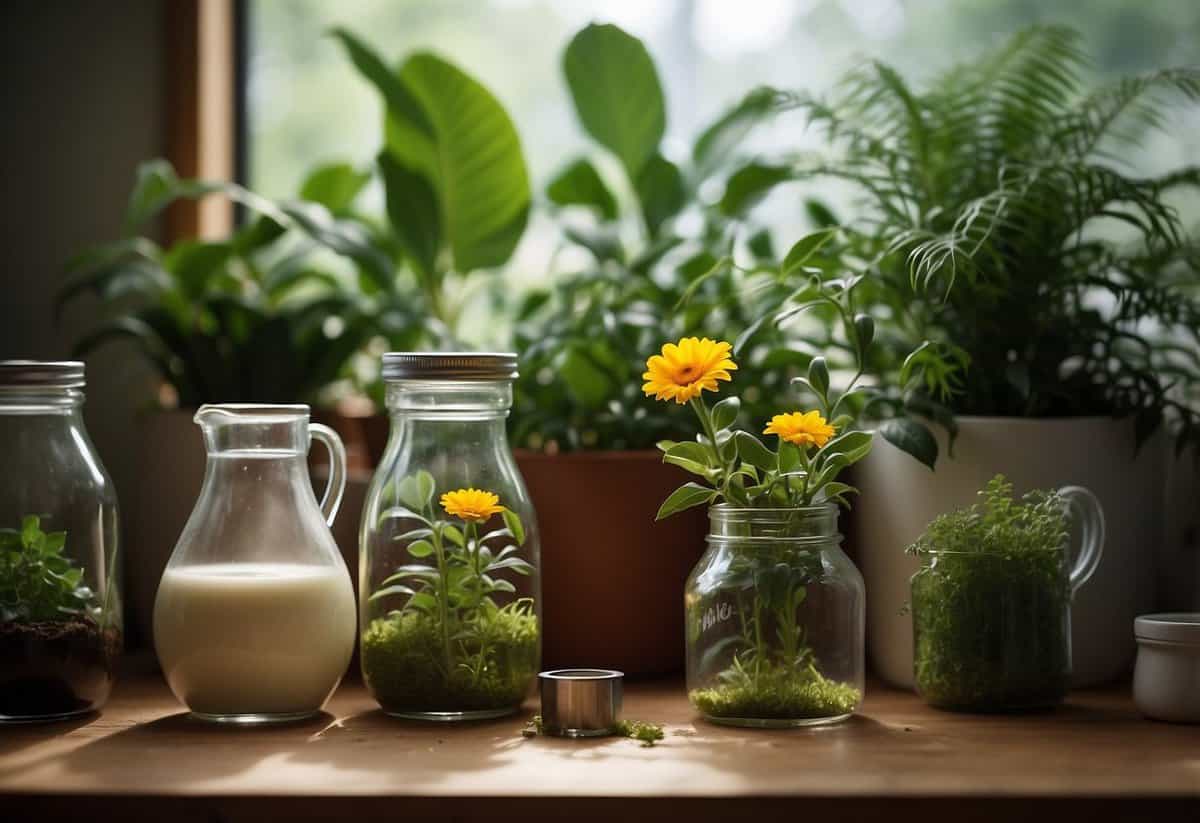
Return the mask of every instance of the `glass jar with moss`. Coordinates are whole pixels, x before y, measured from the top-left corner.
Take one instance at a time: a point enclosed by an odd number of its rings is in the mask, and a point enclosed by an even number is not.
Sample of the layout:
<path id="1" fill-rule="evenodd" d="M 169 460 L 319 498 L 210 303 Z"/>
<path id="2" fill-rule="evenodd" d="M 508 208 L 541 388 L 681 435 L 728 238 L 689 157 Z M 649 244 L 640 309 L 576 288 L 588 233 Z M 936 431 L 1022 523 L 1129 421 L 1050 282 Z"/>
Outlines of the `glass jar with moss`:
<path id="1" fill-rule="evenodd" d="M 860 707 L 863 691 L 864 580 L 840 547 L 837 505 L 826 504 L 795 508 L 744 508 L 722 505 L 710 507 L 709 548 L 689 578 L 685 593 L 688 691 L 691 702 L 709 720 L 721 724 L 760 727 L 787 727 L 826 724 L 847 718 Z"/>
<path id="2" fill-rule="evenodd" d="M 936 518 L 909 551 L 919 557 L 922 566 L 910 581 L 916 691 L 933 707 L 985 713 L 1053 708 L 1065 698 L 1071 674 L 1070 605 L 1074 593 L 1091 576 L 1100 560 L 1104 536 L 1102 508 L 1093 494 L 1082 487 L 1067 487 L 1054 492 L 1036 491 L 1014 500 L 1012 483 L 997 475 L 980 494 L 981 503 Z M 1068 547 L 1073 512 L 1082 545 L 1072 563 Z"/>
<path id="3" fill-rule="evenodd" d="M 86 431 L 82 412 L 85 382 L 83 362 L 0 361 L 0 449 L 5 469 L 0 484 L 0 723 L 64 719 L 101 708 L 110 693 L 122 644 L 122 601 L 119 588 L 118 513 L 115 489 Z"/>
<path id="4" fill-rule="evenodd" d="M 473 353 L 388 353 L 382 361 L 392 433 L 368 493 L 360 538 L 360 655 L 365 684 L 386 713 L 406 718 L 449 721 L 495 717 L 517 712 L 535 680 L 540 660 L 539 545 L 534 511 L 508 445 L 505 428 L 517 366 L 515 354 Z"/>

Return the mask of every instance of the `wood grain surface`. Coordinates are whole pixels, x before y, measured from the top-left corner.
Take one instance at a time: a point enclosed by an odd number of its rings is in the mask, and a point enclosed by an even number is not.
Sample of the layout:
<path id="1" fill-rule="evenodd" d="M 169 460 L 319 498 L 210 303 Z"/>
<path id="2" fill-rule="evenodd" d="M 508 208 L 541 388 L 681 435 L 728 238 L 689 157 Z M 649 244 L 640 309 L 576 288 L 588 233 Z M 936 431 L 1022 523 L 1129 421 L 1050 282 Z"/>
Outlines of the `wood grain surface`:
<path id="1" fill-rule="evenodd" d="M 541 819 L 600 820 L 715 820 L 753 814 L 760 820 L 1058 820 L 1200 820 L 1200 728 L 1143 721 L 1131 703 L 1127 689 L 1074 693 L 1064 707 L 1045 714 L 1006 716 L 959 715 L 930 710 L 911 694 L 872 688 L 861 715 L 840 726 L 798 731 L 739 730 L 713 726 L 694 716 L 677 681 L 627 685 L 624 716 L 666 724 L 666 740 L 651 749 L 625 739 L 574 741 L 520 736 L 524 716 L 462 726 L 428 725 L 383 716 L 358 682 L 343 683 L 322 716 L 308 723 L 276 728 L 217 728 L 189 719 L 155 674 L 121 681 L 109 706 L 100 716 L 56 725 L 0 728 L 0 819 L 89 819 L 255 820 L 403 818 L 409 820 Z"/>

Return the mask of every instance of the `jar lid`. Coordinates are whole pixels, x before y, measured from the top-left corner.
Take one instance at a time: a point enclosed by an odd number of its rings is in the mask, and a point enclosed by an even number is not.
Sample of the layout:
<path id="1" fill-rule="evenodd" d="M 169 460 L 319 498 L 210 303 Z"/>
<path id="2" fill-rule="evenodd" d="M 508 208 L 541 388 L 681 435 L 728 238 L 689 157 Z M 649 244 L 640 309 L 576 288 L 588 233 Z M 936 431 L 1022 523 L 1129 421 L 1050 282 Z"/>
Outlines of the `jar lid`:
<path id="1" fill-rule="evenodd" d="M 1200 644 L 1200 613 L 1181 613 L 1165 613 L 1144 615 L 1136 617 L 1134 623 L 1134 633 L 1136 638 L 1190 644 Z"/>
<path id="2" fill-rule="evenodd" d="M 513 380 L 517 377 L 517 354 L 509 352 L 390 352 L 383 355 L 382 375 L 385 380 Z"/>
<path id="3" fill-rule="evenodd" d="M 11 388 L 29 387 L 34 388 L 81 388 L 85 386 L 85 363 L 77 361 L 2 360 L 0 364 L 0 387 Z"/>

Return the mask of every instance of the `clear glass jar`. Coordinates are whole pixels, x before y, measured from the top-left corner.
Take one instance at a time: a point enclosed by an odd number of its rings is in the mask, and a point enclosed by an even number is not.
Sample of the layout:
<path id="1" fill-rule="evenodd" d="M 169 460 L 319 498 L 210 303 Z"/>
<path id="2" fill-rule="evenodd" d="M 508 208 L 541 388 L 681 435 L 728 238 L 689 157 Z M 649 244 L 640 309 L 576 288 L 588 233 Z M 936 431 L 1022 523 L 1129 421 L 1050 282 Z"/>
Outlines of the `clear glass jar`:
<path id="1" fill-rule="evenodd" d="M 109 695 L 122 645 L 123 630 L 118 548 L 118 510 L 114 487 L 86 431 L 82 415 L 85 382 L 83 362 L 4 361 L 0 363 L 0 453 L 4 462 L 0 481 L 0 722 L 54 720 L 100 709 Z"/>
<path id="2" fill-rule="evenodd" d="M 386 712 L 401 717 L 437 720 L 465 720 L 500 716 L 517 711 L 535 680 L 540 661 L 539 542 L 534 511 L 507 442 L 506 426 L 517 362 L 514 354 L 462 353 L 388 353 L 383 368 L 391 426 L 390 440 L 367 495 L 360 538 L 360 653 L 365 684 Z"/>
<path id="3" fill-rule="evenodd" d="M 156 596 L 153 621 L 155 648 L 169 687 L 199 720 L 239 724 L 286 722 L 316 715 L 337 686 L 351 661 L 356 633 L 356 606 L 349 572 L 330 530 L 344 492 L 346 459 L 342 442 L 331 429 L 311 422 L 307 405 L 203 405 L 194 416 L 203 433 L 207 452 L 206 471 L 200 495 L 163 574 Z M 307 460 L 311 439 L 323 443 L 330 452 L 330 480 L 320 504 L 314 496 Z"/>
<path id="4" fill-rule="evenodd" d="M 1067 692 L 1072 671 L 1070 605 L 1074 592 L 1087 581 L 1099 563 L 1104 537 L 1104 522 L 1100 504 L 1088 490 L 1070 486 L 1057 492 L 1079 516 L 1082 548 L 1072 564 L 1066 546 L 1001 552 L 930 551 L 921 553 L 921 567 L 911 579 L 911 609 L 914 646 L 914 680 L 918 694 L 933 707 L 959 711 L 994 712 L 1047 709 L 1061 703 Z"/>
<path id="5" fill-rule="evenodd" d="M 707 720 L 721 724 L 757 727 L 787 727 L 828 724 L 849 718 L 861 705 L 864 686 L 864 626 L 865 590 L 861 574 L 841 549 L 837 506 L 831 504 L 791 509 L 750 509 L 719 505 L 710 508 L 709 548 L 689 577 L 685 593 L 688 698 Z"/>

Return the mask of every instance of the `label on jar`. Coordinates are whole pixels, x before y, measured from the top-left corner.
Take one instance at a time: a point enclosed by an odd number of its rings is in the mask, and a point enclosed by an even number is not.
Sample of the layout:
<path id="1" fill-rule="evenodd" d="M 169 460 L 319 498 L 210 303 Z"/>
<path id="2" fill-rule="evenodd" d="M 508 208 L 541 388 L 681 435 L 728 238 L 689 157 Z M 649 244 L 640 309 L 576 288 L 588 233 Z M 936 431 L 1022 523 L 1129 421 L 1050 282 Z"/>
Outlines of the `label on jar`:
<path id="1" fill-rule="evenodd" d="M 704 613 L 702 619 L 702 631 L 706 631 L 720 623 L 725 621 L 731 618 L 733 614 L 733 608 L 731 604 L 727 603 L 720 603 L 714 606 L 710 606 Z"/>

